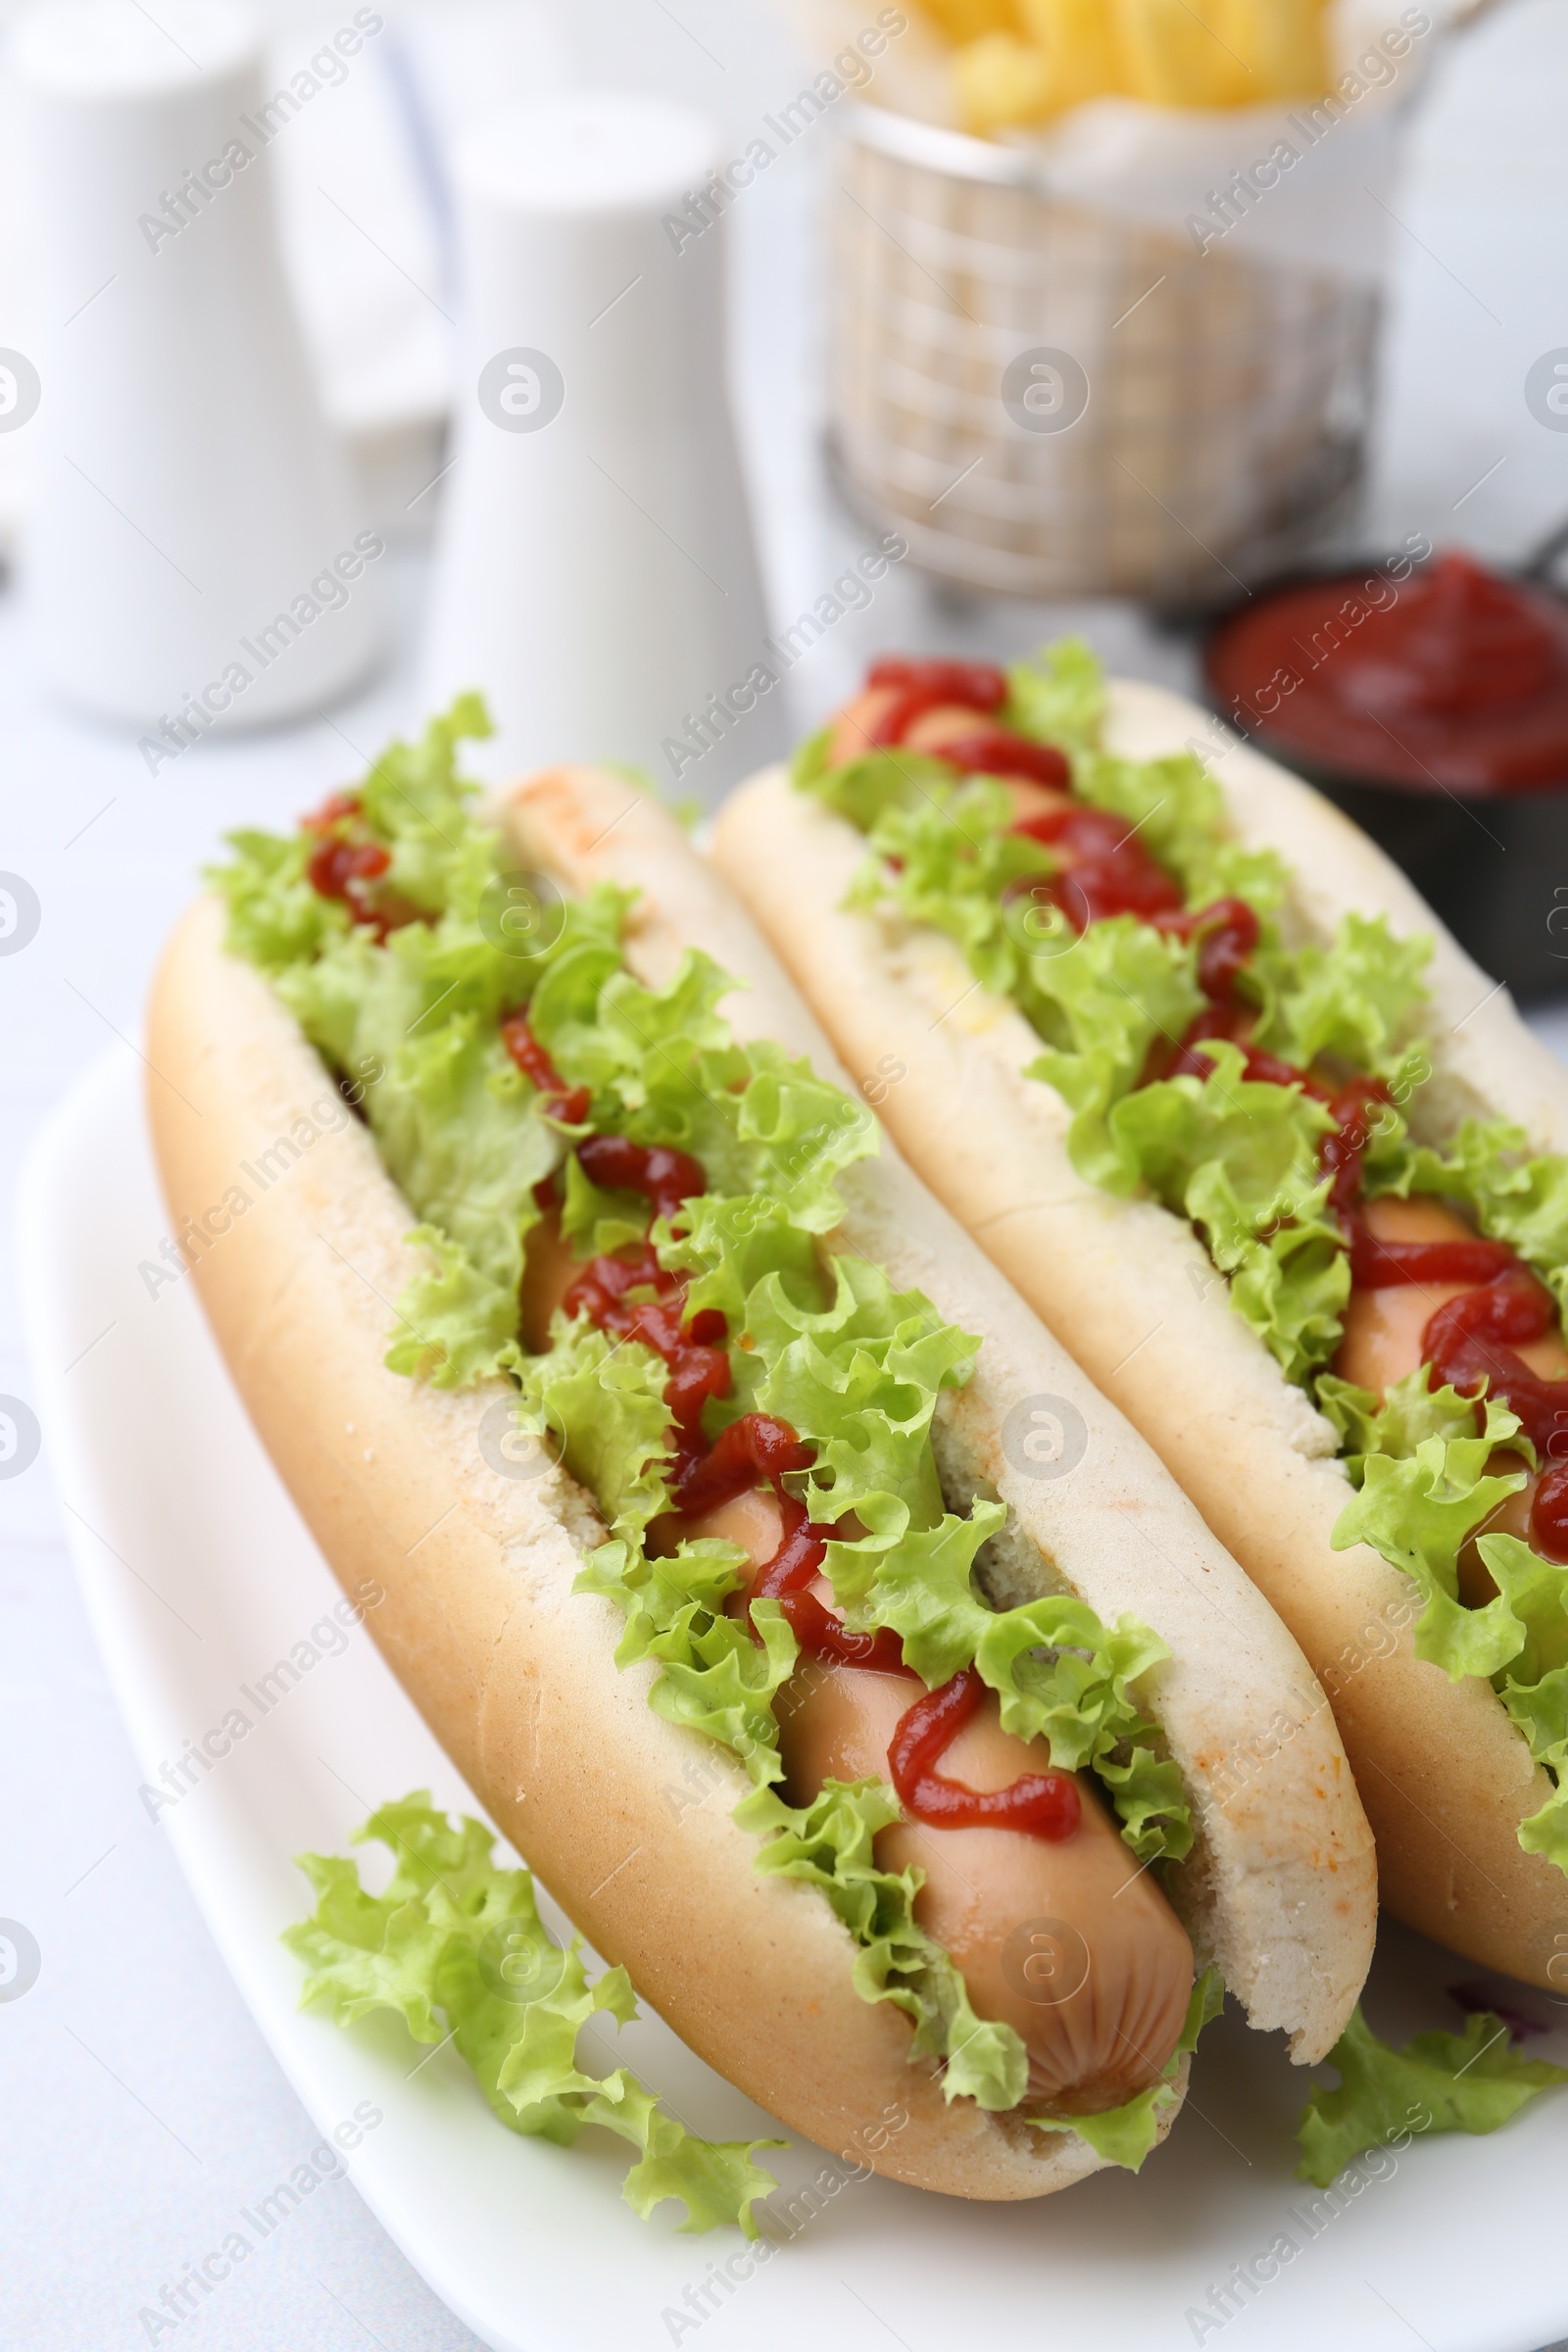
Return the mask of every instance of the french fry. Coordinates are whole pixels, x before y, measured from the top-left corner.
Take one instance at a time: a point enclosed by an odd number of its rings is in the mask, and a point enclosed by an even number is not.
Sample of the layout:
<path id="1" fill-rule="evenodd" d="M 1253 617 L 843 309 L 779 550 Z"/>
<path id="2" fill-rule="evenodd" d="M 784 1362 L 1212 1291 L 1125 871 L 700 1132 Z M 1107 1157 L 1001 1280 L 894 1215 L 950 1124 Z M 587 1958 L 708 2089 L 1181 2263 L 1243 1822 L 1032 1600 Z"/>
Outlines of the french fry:
<path id="1" fill-rule="evenodd" d="M 919 0 L 924 13 L 934 21 L 950 41 L 962 45 L 996 32 L 1019 33 L 1020 28 L 1011 0 Z"/>
<path id="2" fill-rule="evenodd" d="M 1319 94 L 1329 86 L 1330 76 L 1323 20 L 1323 0 L 1228 0 L 1223 29 L 1227 40 L 1248 71 L 1244 103 Z"/>
<path id="3" fill-rule="evenodd" d="M 984 137 L 998 130 L 1040 122 L 1050 109 L 1050 74 L 1045 53 L 1008 32 L 994 31 L 956 50 L 953 63 L 960 122 L 965 129 Z"/>
<path id="4" fill-rule="evenodd" d="M 1115 19 L 1105 0 L 1016 0 L 1017 12 L 1024 29 L 1047 58 L 1052 112 L 1122 88 L 1121 66 Z"/>
<path id="5" fill-rule="evenodd" d="M 1248 102 L 1251 79 L 1230 41 L 1227 25 L 1230 0 L 1113 0 L 1127 91 L 1155 105 L 1220 107 Z M 1259 7 L 1266 10 L 1271 0 L 1258 0 Z"/>

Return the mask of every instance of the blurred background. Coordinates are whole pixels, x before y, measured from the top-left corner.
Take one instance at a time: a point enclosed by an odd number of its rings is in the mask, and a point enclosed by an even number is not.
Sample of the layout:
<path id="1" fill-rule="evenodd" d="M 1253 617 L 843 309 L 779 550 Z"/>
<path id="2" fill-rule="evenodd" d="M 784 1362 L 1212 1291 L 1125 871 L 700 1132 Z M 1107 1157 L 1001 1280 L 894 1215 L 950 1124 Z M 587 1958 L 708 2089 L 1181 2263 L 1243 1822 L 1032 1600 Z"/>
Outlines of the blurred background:
<path id="1" fill-rule="evenodd" d="M 565 756 L 628 760 L 698 808 L 818 722 L 878 650 L 1014 656 L 1047 635 L 1083 631 L 1113 669 L 1181 687 L 1325 784 L 1386 837 L 1568 1058 L 1568 651 L 1552 542 L 1568 515 L 1568 4 L 1398 8 L 1390 0 L 1094 6 L 1093 0 L 337 0 L 247 18 L 205 0 L 77 0 L 0 16 L 0 1181 L 7 1226 L 28 1142 L 74 1077 L 106 1052 L 131 1055 L 157 946 L 227 828 L 289 822 L 461 686 L 479 685 L 499 720 L 488 772 Z M 74 1595 L 43 1462 L 0 1461 L 1 1912 L 28 1920 L 50 1963 L 26 2006 L 0 2015 L 9 2342 L 36 2351 L 141 2340 L 135 2308 L 312 2134 L 209 1944 L 170 1852 L 135 1802 L 137 1772 Z M 201 2318 L 209 2346 L 470 2345 L 340 2183 Z M 1327 663 L 1314 631 L 1369 579 L 1400 589 Z M 0 1276 L 0 1394 L 29 1397 L 11 1259 Z M 198 2173 L 142 2100 L 149 2083 L 181 2083 L 182 2132 L 209 2152 Z M 1323 668 L 1337 735 L 1290 735 Z M 1299 656 L 1289 707 L 1259 690 Z"/>

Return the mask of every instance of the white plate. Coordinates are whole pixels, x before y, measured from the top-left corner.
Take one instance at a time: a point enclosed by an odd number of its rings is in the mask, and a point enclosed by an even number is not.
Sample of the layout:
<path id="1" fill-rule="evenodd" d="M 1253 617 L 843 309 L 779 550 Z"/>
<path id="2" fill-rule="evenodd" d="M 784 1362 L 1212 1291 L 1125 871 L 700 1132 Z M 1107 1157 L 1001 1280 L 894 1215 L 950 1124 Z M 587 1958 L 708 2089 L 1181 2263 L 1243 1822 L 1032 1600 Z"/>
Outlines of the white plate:
<path id="1" fill-rule="evenodd" d="M 451 2049 L 427 2056 L 389 2019 L 345 2032 L 296 2010 L 301 1972 L 276 1936 L 304 1907 L 293 1853 L 336 1849 L 373 1804 L 424 1783 L 450 1807 L 473 1802 L 362 1630 L 262 1716 L 241 1692 L 326 1616 L 338 1592 L 239 1406 L 187 1280 L 150 1294 L 141 1274 L 168 1230 L 138 1102 L 139 1066 L 124 1054 L 91 1072 L 53 1118 L 28 1171 L 24 1246 L 43 1425 L 95 1631 L 148 1780 L 237 1704 L 254 1728 L 161 1819 L 239 1987 L 292 2083 L 325 2133 L 368 2100 L 385 2116 L 348 2160 L 357 2187 L 432 2288 L 497 2352 L 703 2343 L 703 2351 L 796 2352 L 810 2341 L 924 2352 L 976 2342 L 1081 2352 L 1151 2352 L 1216 2340 L 1318 2352 L 1331 2340 L 1379 2352 L 1527 2352 L 1568 2329 L 1560 2182 L 1568 2160 L 1568 2093 L 1546 2099 L 1493 2138 L 1418 2141 L 1306 2221 L 1313 2194 L 1293 2178 L 1293 2132 L 1307 2081 L 1230 2014 L 1205 2036 L 1185 2115 L 1140 2180 L 1106 2174 L 1043 2204 L 967 2207 L 869 2178 L 799 2142 L 777 2164 L 787 2186 L 768 2209 L 779 2251 L 741 2279 L 738 2234 L 676 2235 L 672 2207 L 642 2225 L 617 2198 L 624 2155 L 593 2134 L 570 2153 L 507 2133 Z M 697 2130 L 730 2136 L 769 2128 L 750 2105 L 651 2018 L 619 2037 L 623 2055 Z M 1458 2022 L 1444 1987 L 1477 1972 L 1390 1930 L 1368 2006 L 1379 2030 L 1399 2034 Z M 1270 2280 L 1242 2289 L 1220 2325 L 1208 2297 L 1283 2233 L 1300 2249 Z M 1568 2061 L 1568 2033 L 1533 2046 Z"/>

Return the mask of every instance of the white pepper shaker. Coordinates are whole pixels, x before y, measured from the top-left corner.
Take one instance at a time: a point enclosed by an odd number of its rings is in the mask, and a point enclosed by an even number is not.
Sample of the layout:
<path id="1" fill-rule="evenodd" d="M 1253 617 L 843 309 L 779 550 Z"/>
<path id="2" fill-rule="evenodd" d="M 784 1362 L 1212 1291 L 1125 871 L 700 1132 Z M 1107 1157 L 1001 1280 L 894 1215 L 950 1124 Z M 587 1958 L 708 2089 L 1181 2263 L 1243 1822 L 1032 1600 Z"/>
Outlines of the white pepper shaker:
<path id="1" fill-rule="evenodd" d="M 716 146 L 712 127 L 690 109 L 636 95 L 573 91 L 480 122 L 460 147 L 457 164 L 461 309 L 456 418 L 426 648 L 425 692 L 434 705 L 466 686 L 483 691 L 499 732 L 479 761 L 495 777 L 565 759 L 630 761 L 663 787 L 712 804 L 727 785 L 777 752 L 784 720 L 767 669 L 763 601 L 725 380 L 722 221 L 694 234 L 687 199 L 709 177 Z"/>

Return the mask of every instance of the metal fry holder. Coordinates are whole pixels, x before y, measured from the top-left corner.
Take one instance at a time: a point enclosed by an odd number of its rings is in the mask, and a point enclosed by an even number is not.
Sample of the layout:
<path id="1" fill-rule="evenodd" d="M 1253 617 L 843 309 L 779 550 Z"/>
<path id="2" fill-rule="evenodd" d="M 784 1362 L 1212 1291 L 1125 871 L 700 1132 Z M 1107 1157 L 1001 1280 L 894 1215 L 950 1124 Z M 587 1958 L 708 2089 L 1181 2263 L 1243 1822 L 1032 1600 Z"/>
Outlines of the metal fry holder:
<path id="1" fill-rule="evenodd" d="M 916 565 L 972 589 L 1046 598 L 1126 595 L 1179 608 L 1223 603 L 1242 583 L 1299 560 L 1350 521 L 1361 482 L 1381 299 L 1376 285 L 1284 260 L 1197 248 L 1186 236 L 1052 191 L 1038 156 L 863 105 L 843 119 L 830 202 L 829 449 L 841 495 L 864 518 L 904 533 Z"/>

